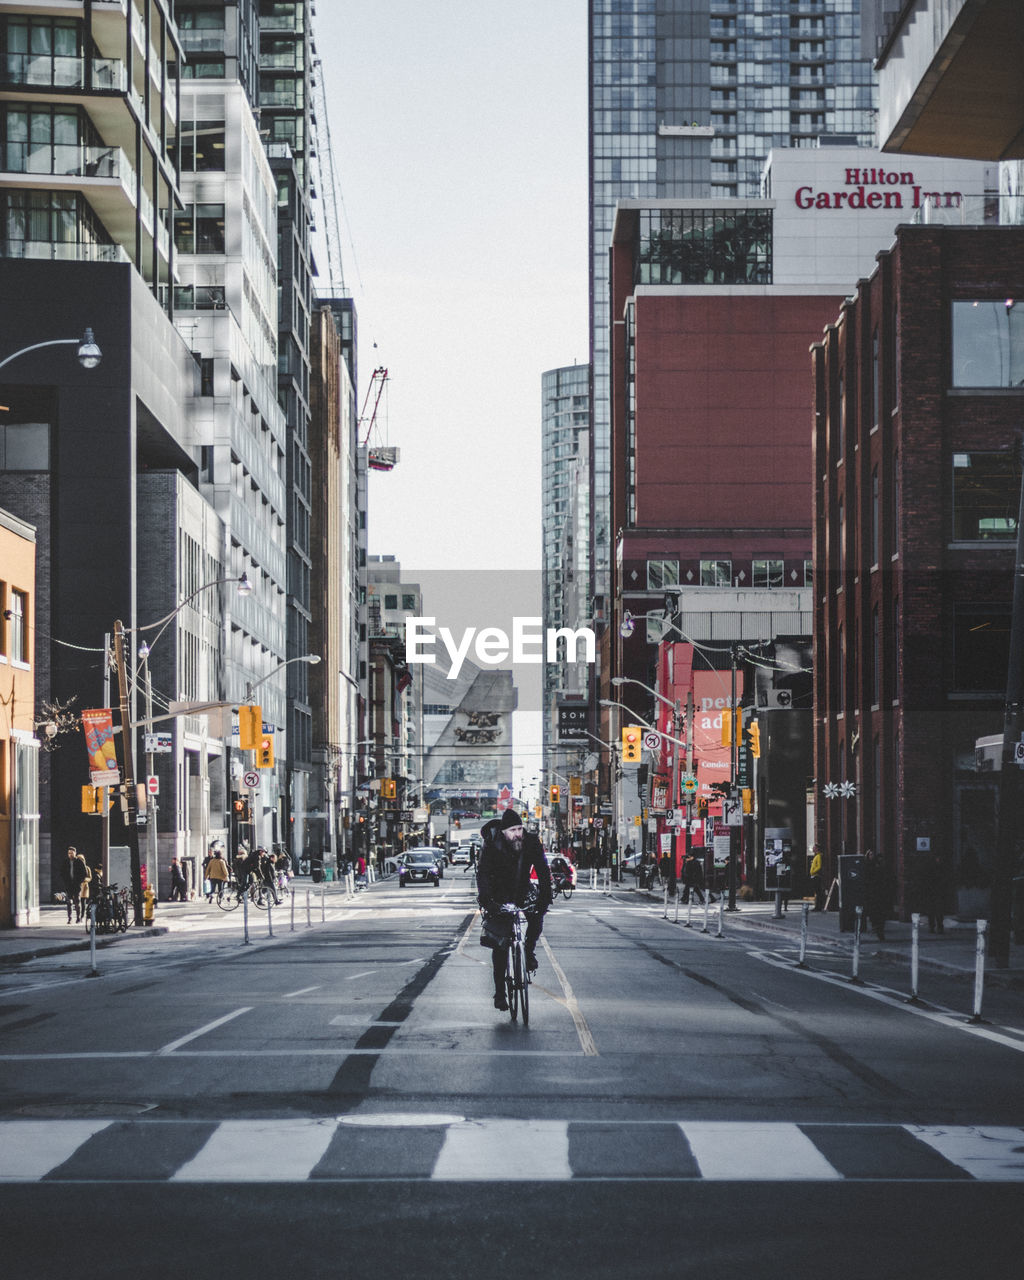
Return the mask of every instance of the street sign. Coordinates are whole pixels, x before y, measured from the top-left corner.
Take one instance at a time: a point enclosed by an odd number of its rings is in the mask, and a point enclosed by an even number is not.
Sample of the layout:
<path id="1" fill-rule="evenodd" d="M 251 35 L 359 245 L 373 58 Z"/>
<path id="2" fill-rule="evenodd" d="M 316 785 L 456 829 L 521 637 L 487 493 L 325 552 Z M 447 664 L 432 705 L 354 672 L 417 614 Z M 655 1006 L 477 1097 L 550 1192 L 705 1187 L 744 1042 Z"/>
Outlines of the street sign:
<path id="1" fill-rule="evenodd" d="M 682 791 L 688 795 L 693 795 L 697 792 L 698 786 L 698 781 L 695 775 L 688 774 L 683 776 L 681 780 Z"/>
<path id="2" fill-rule="evenodd" d="M 1014 745 L 1014 762 L 1019 765 L 1024 765 L 1024 742 L 1019 742 Z"/>
<path id="3" fill-rule="evenodd" d="M 170 733 L 159 732 L 155 733 L 145 733 L 144 752 L 153 754 L 164 753 L 172 753 L 172 737 Z"/>
<path id="4" fill-rule="evenodd" d="M 147 776 L 146 785 L 148 794 L 154 796 L 159 794 L 159 779 L 156 775 Z"/>
<path id="5" fill-rule="evenodd" d="M 643 743 L 644 747 L 651 750 L 657 750 L 661 744 L 661 735 L 656 731 L 649 731 L 644 734 Z"/>
<path id="6" fill-rule="evenodd" d="M 258 789 L 260 782 L 260 775 L 258 771 L 248 770 L 243 775 L 242 779 L 245 786 L 251 789 Z"/>

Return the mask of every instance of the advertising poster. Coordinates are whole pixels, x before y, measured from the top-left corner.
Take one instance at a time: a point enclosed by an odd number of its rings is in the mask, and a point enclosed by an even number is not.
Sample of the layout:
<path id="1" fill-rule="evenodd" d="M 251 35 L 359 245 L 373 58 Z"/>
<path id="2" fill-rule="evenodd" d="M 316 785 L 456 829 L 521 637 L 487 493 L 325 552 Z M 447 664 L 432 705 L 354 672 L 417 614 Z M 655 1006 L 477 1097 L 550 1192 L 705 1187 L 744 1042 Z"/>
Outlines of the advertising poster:
<path id="1" fill-rule="evenodd" d="M 93 786 L 105 786 L 116 785 L 121 781 L 113 737 L 112 714 L 109 708 L 82 710 L 81 717 L 89 757 L 90 779 Z"/>

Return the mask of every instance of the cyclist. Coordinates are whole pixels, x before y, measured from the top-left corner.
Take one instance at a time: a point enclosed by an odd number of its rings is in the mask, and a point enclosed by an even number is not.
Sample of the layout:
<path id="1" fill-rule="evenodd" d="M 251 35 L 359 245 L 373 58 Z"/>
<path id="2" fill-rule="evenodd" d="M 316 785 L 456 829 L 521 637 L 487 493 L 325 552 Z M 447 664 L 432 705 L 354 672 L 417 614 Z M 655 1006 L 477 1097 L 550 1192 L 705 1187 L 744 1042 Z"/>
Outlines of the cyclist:
<path id="1" fill-rule="evenodd" d="M 256 852 L 258 861 L 257 872 L 259 878 L 265 886 L 267 891 L 272 895 L 275 905 L 280 904 L 277 888 L 277 870 L 276 861 L 266 848 L 261 846 Z"/>
<path id="2" fill-rule="evenodd" d="M 494 1007 L 499 1010 L 508 1010 L 504 982 L 507 949 L 511 934 L 511 919 L 505 908 L 507 903 L 523 908 L 528 920 L 525 944 L 527 969 L 532 972 L 537 968 L 535 948 L 543 926 L 543 917 L 553 901 L 550 871 L 538 836 L 525 832 L 522 816 L 508 808 L 500 820 L 494 819 L 482 828 L 483 845 L 477 869 L 478 902 L 484 913 L 485 931 L 481 940 L 483 945 L 491 946 L 494 983 Z M 531 871 L 536 871 L 536 887 L 531 882 Z"/>

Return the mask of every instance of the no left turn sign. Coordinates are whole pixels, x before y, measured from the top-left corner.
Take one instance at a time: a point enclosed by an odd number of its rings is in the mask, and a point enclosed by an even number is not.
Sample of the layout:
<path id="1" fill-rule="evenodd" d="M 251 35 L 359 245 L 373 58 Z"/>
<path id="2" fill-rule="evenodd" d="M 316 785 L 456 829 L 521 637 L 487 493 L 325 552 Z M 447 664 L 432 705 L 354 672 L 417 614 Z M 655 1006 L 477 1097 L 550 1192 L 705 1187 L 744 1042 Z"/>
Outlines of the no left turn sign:
<path id="1" fill-rule="evenodd" d="M 260 780 L 260 776 L 258 771 L 250 770 L 244 773 L 243 778 L 243 782 L 245 786 L 251 789 L 258 789 Z"/>

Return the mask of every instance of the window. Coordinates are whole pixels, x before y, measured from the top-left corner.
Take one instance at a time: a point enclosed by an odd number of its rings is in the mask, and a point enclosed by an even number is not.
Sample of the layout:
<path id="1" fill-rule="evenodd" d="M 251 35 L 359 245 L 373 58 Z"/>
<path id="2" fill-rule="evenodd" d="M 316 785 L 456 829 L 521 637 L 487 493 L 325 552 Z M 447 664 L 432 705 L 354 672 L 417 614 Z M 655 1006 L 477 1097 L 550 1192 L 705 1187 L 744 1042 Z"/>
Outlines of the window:
<path id="1" fill-rule="evenodd" d="M 181 158 L 181 172 L 204 171 L 223 171 L 225 167 L 225 130 L 223 121 L 187 121 L 182 124 Z"/>
<path id="2" fill-rule="evenodd" d="M 669 586 L 679 585 L 679 560 L 647 560 L 647 590 L 659 590 Z"/>
<path id="3" fill-rule="evenodd" d="M 0 471 L 46 471 L 49 467 L 49 426 L 45 423 L 0 424 Z"/>
<path id="4" fill-rule="evenodd" d="M 1024 387 L 1024 304 L 1013 299 L 952 302 L 953 353 L 953 387 Z"/>
<path id="5" fill-rule="evenodd" d="M 871 640 L 872 646 L 871 701 L 873 706 L 878 706 L 880 702 L 880 686 L 881 666 L 879 609 L 877 604 L 873 607 L 872 616 L 872 631 Z"/>
<path id="6" fill-rule="evenodd" d="M 808 587 L 813 586 L 813 561 L 810 559 L 805 559 L 803 563 L 804 581 L 803 586 Z"/>
<path id="7" fill-rule="evenodd" d="M 10 593 L 9 646 L 10 657 L 13 662 L 27 663 L 29 654 L 27 593 L 12 588 Z"/>
<path id="8" fill-rule="evenodd" d="M 225 209 L 223 204 L 197 204 L 188 206 L 175 216 L 175 246 L 178 252 L 186 254 L 225 253 Z"/>
<path id="9" fill-rule="evenodd" d="M 212 78 L 221 79 L 225 78 L 225 61 L 224 57 L 208 56 L 198 59 L 193 56 L 181 65 L 181 75 L 183 79 L 189 79 Z"/>
<path id="10" fill-rule="evenodd" d="M 982 603 L 954 605 L 953 663 L 954 689 L 969 692 L 976 691 L 993 692 L 1005 689 L 1009 655 L 1010 611 L 1009 606 Z"/>
<path id="11" fill-rule="evenodd" d="M 417 607 L 415 594 L 402 594 L 402 611 L 415 612 Z"/>
<path id="12" fill-rule="evenodd" d="M 732 586 L 732 563 L 730 559 L 712 559 L 700 561 L 700 586 L 727 587 Z"/>
<path id="13" fill-rule="evenodd" d="M 755 559 L 752 563 L 752 586 L 756 588 L 782 588 L 784 581 L 784 563 L 782 559 Z"/>
<path id="14" fill-rule="evenodd" d="M 179 5 L 176 17 L 177 24 L 180 30 L 225 30 L 225 11 L 223 5 L 208 5 L 190 8 L 184 8 Z"/>
<path id="15" fill-rule="evenodd" d="M 876 566 L 879 562 L 879 550 L 880 516 L 879 503 L 880 499 L 878 467 L 875 467 L 872 472 L 871 483 L 871 564 Z"/>
<path id="16" fill-rule="evenodd" d="M 958 541 L 997 540 L 1003 541 L 1015 539 L 1020 492 L 1020 478 L 1015 461 L 1009 452 L 958 452 L 953 455 L 952 507 L 953 511 L 953 540 Z"/>
<path id="17" fill-rule="evenodd" d="M 388 610 L 396 610 L 398 607 L 398 598 L 396 594 L 386 594 L 384 598 L 384 608 Z"/>
<path id="18" fill-rule="evenodd" d="M 877 327 L 872 336 L 872 426 L 878 426 L 880 417 L 880 382 L 879 359 L 879 339 Z"/>

